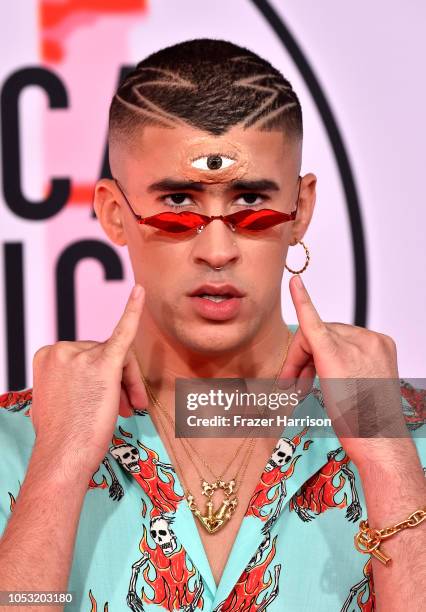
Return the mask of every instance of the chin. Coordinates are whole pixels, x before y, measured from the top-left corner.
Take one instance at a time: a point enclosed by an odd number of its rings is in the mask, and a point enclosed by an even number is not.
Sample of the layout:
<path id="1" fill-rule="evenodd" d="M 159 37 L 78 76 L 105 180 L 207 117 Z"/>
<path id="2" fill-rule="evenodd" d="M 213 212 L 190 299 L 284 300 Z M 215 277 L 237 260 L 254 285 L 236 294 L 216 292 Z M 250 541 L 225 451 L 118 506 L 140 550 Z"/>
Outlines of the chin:
<path id="1" fill-rule="evenodd" d="M 178 327 L 174 329 L 172 334 L 179 343 L 191 351 L 206 354 L 221 354 L 225 352 L 238 350 L 242 346 L 246 344 L 255 336 L 256 330 L 253 325 L 248 325 L 240 321 L 228 321 L 220 323 L 216 321 L 212 322 L 207 322 L 200 324 L 194 324 L 184 328 Z"/>

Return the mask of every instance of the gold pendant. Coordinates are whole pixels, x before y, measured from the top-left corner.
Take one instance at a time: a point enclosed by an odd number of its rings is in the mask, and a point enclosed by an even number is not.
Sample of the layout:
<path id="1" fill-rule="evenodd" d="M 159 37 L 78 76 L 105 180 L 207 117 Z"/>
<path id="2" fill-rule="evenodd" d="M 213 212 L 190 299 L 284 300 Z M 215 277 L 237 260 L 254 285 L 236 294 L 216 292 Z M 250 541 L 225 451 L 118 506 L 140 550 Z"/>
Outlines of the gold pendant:
<path id="1" fill-rule="evenodd" d="M 187 497 L 188 504 L 190 509 L 206 530 L 210 533 L 214 533 L 224 526 L 230 519 L 235 510 L 238 503 L 238 499 L 234 494 L 235 484 L 235 480 L 231 480 L 227 482 L 220 480 L 210 483 L 202 480 L 202 494 L 208 497 L 205 514 L 203 515 L 196 504 L 193 496 L 189 491 Z M 218 489 L 222 489 L 226 496 L 218 510 L 214 510 L 212 498 L 214 494 Z"/>

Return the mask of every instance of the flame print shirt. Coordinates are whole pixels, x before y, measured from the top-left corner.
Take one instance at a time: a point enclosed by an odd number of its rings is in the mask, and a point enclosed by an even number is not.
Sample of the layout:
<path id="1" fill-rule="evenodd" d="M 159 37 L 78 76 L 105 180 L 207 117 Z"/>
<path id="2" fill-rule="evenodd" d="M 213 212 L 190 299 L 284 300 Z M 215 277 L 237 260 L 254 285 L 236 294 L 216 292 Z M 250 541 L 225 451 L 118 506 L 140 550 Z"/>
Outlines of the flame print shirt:
<path id="1" fill-rule="evenodd" d="M 310 427 L 285 427 L 275 450 L 284 461 L 269 460 L 254 491 L 218 586 L 215 582 L 192 514 L 171 461 L 148 413 L 137 409 L 131 418 L 118 417 L 108 452 L 89 482 L 80 517 L 68 587 L 74 597 L 65 610 L 123 612 L 131 610 L 136 612 L 174 610 L 181 612 L 368 612 L 375 609 L 374 585 L 370 557 L 355 550 L 354 539 L 361 519 L 366 519 L 366 508 L 361 481 L 356 468 L 334 435 L 315 437 Z M 27 469 L 35 436 L 30 417 L 32 389 L 4 393 L 0 398 L 0 536 L 11 514 Z M 422 465 L 426 467 L 425 394 L 401 379 L 402 405 L 408 428 L 416 445 Z M 319 388 L 315 388 L 299 406 L 308 407 L 309 415 L 325 416 Z"/>

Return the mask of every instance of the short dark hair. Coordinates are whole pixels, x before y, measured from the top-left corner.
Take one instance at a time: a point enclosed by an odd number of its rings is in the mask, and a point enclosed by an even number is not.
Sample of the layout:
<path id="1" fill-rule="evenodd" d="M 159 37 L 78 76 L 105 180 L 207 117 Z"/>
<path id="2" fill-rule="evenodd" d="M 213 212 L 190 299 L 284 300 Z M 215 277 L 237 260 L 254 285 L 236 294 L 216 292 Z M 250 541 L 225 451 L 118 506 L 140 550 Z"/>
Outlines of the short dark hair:
<path id="1" fill-rule="evenodd" d="M 283 129 L 289 136 L 302 137 L 302 112 L 300 102 L 289 81 L 267 61 L 248 49 L 223 40 L 207 39 L 195 39 L 170 46 L 152 54 L 140 62 L 122 81 L 110 105 L 109 124 L 110 136 L 117 133 L 126 136 L 132 134 L 137 126 L 156 125 L 171 127 L 184 123 L 215 135 L 223 134 L 231 127 L 239 124 L 244 128 L 253 127 L 263 130 Z"/>

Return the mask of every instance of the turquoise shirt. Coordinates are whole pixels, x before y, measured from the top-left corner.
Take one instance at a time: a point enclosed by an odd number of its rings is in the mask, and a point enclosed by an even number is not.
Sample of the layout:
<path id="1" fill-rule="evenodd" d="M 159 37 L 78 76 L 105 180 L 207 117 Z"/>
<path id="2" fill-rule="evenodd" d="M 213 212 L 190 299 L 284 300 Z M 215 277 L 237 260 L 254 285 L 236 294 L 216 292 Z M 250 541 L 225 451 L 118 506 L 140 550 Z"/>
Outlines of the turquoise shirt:
<path id="1" fill-rule="evenodd" d="M 357 551 L 353 544 L 360 520 L 367 517 L 364 495 L 358 472 L 335 435 L 316 437 L 311 427 L 286 427 L 281 436 L 290 441 L 291 457 L 281 466 L 269 461 L 253 494 L 218 587 L 215 583 L 193 516 L 183 495 L 183 489 L 159 435 L 147 411 L 136 411 L 131 418 L 118 417 L 109 451 L 88 484 L 80 518 L 68 588 L 75 595 L 66 610 L 122 612 L 126 610 L 147 611 L 161 610 L 235 612 L 349 612 L 374 610 L 374 590 L 370 557 Z M 29 389 L 5 394 L 0 397 L 0 535 L 11 513 L 25 475 L 35 437 L 29 413 L 33 392 Z M 409 388 L 402 402 L 408 425 L 418 450 L 422 465 L 426 465 L 425 425 L 423 415 L 409 399 Z M 300 405 L 312 416 L 325 416 L 319 393 L 311 393 Z"/>

